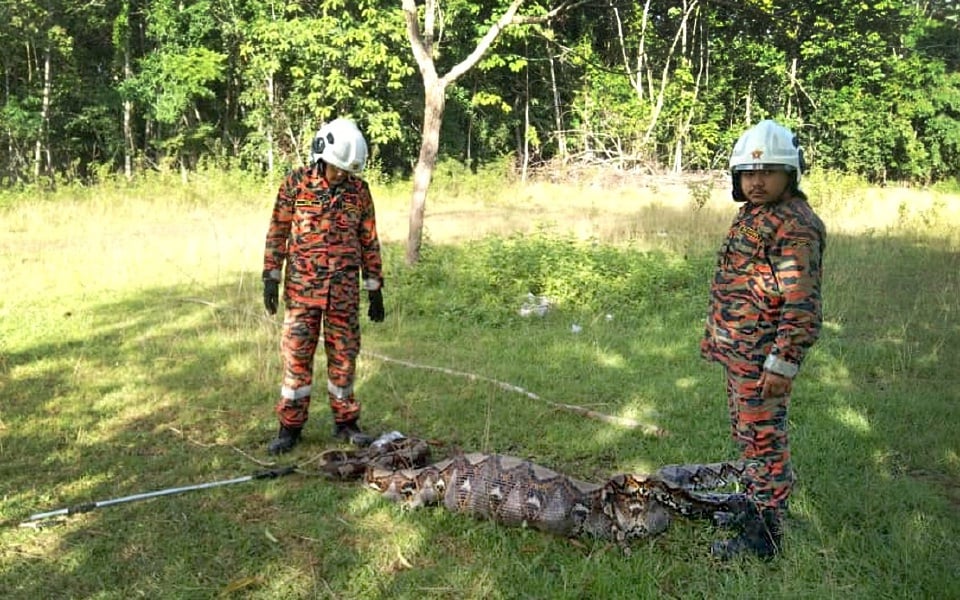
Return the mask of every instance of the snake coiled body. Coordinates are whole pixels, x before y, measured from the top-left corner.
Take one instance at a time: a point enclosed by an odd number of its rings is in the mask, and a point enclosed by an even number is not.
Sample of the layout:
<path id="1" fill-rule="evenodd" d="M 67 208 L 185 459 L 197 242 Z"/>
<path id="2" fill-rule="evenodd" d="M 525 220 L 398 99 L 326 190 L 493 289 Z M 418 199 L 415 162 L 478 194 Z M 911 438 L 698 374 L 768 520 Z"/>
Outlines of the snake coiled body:
<path id="1" fill-rule="evenodd" d="M 737 463 L 721 463 L 666 466 L 651 474 L 617 474 L 600 484 L 582 481 L 521 458 L 501 454 L 461 453 L 437 462 L 429 462 L 429 446 L 419 440 L 405 439 L 376 450 L 356 451 L 332 451 L 325 459 L 323 470 L 341 479 L 359 479 L 386 498 L 409 508 L 440 505 L 450 511 L 511 526 L 525 526 L 556 535 L 574 538 L 587 536 L 613 541 L 624 547 L 632 540 L 660 534 L 668 528 L 674 516 L 690 518 L 714 518 L 743 511 L 746 505 L 742 494 L 711 492 L 736 480 L 744 469 Z"/>

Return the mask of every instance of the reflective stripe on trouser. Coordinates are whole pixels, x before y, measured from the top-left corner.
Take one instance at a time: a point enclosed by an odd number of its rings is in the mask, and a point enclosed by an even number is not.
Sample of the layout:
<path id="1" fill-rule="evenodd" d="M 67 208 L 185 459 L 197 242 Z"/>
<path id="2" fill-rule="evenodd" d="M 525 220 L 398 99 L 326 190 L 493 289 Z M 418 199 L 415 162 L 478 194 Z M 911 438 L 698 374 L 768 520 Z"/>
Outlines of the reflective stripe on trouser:
<path id="1" fill-rule="evenodd" d="M 360 407 L 353 394 L 353 384 L 356 362 L 360 344 L 360 331 L 357 307 L 355 301 L 352 308 L 341 304 L 339 309 L 324 311 L 317 308 L 301 307 L 286 308 L 281 340 L 281 351 L 284 367 L 284 373 L 281 397 L 276 407 L 280 423 L 289 427 L 302 427 L 308 418 L 315 352 L 322 331 L 327 364 L 327 383 L 329 404 L 336 423 L 354 420 L 359 417 Z"/>
<path id="2" fill-rule="evenodd" d="M 762 370 L 761 366 L 747 363 L 726 367 L 726 389 L 732 436 L 747 466 L 743 479 L 747 493 L 760 507 L 784 511 L 794 483 L 794 476 L 791 464 L 787 428 L 787 412 L 790 395 L 764 400 L 761 396 L 761 389 L 758 384 Z"/>

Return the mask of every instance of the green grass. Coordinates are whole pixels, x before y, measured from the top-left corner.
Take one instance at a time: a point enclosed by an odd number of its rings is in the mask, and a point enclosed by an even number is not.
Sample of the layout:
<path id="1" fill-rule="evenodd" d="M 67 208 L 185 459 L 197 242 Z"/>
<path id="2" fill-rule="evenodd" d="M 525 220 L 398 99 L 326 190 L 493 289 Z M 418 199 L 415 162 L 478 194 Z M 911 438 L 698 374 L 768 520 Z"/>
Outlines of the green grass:
<path id="1" fill-rule="evenodd" d="M 960 224 L 957 195 L 842 189 L 828 178 L 808 182 L 831 232 L 826 259 L 825 331 L 796 384 L 791 415 L 791 438 L 798 478 L 783 556 L 771 564 L 748 560 L 720 565 L 707 554 L 710 541 L 724 534 L 706 523 L 677 521 L 665 535 L 637 544 L 629 558 L 602 542 L 575 542 L 429 509 L 406 513 L 358 485 L 298 474 L 105 507 L 38 529 L 14 526 L 31 514 L 167 488 L 240 477 L 258 471 L 275 426 L 272 410 L 279 384 L 279 318 L 266 318 L 260 303 L 259 265 L 274 184 L 213 178 L 25 196 L 0 198 L 0 269 L 5 275 L 0 304 L 0 521 L 0 598 L 870 598 L 960 598 L 960 358 Z M 581 479 L 599 481 L 619 471 L 650 471 L 663 464 L 731 459 L 720 370 L 700 360 L 697 352 L 714 252 L 734 208 L 721 188 L 709 202 L 668 186 L 558 191 L 542 184 L 497 186 L 441 181 L 429 202 L 423 261 L 414 269 L 403 265 L 407 195 L 403 185 L 375 188 L 385 249 L 387 321 L 364 325 L 364 348 L 371 353 L 487 379 L 361 357 L 358 387 L 367 430 L 397 430 L 438 441 L 438 456 L 457 448 L 517 454 Z M 305 462 L 332 445 L 329 415 L 323 401 L 315 403 L 304 444 L 279 463 Z M 551 403 L 571 404 L 660 426 L 670 434 L 661 438 L 561 410 Z M 517 312 L 527 292 L 548 295 L 555 303 L 544 318 L 521 318 Z M 543 400 L 507 390 L 488 379 L 520 386 Z"/>

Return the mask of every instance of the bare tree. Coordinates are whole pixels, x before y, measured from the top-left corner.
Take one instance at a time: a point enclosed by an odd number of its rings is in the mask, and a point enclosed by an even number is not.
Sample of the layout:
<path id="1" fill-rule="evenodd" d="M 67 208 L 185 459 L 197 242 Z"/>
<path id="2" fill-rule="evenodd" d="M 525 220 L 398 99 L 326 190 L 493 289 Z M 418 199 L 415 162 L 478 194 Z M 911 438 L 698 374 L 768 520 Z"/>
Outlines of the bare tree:
<path id="1" fill-rule="evenodd" d="M 424 0 L 423 5 L 423 26 L 421 26 L 416 0 L 402 0 L 402 8 L 404 13 L 409 41 L 424 84 L 424 114 L 421 147 L 414 173 L 406 257 L 407 264 L 419 263 L 422 240 L 423 223 L 427 193 L 438 156 L 440 131 L 445 107 L 445 96 L 447 87 L 472 68 L 486 53 L 503 30 L 508 26 L 541 23 L 547 22 L 558 14 L 579 4 L 573 0 L 564 0 L 555 8 L 542 15 L 526 16 L 517 14 L 525 0 L 512 0 L 503 13 L 491 26 L 470 54 L 441 77 L 437 72 L 434 60 L 435 31 L 437 26 L 438 0 Z"/>
<path id="2" fill-rule="evenodd" d="M 691 15 L 699 5 L 698 0 L 694 0 L 684 7 L 683 15 L 665 60 L 661 78 L 660 87 L 649 123 L 642 141 L 643 147 L 648 145 L 655 131 L 663 106 L 667 87 L 670 81 L 670 68 L 679 44 L 681 40 L 685 41 L 688 21 Z"/>

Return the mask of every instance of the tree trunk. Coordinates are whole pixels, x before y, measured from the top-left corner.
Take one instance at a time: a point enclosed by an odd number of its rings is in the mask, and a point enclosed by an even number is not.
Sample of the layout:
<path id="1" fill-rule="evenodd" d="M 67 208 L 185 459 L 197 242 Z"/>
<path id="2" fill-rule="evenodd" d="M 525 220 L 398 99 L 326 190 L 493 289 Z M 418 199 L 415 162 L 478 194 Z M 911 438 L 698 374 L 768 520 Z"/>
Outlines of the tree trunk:
<path id="1" fill-rule="evenodd" d="M 267 151 L 266 162 L 267 160 L 267 172 L 272 174 L 274 169 L 274 121 L 273 117 L 275 109 L 275 103 L 274 82 L 273 73 L 270 73 L 265 80 L 265 85 L 267 97 L 267 101 L 270 112 L 270 116 L 265 124 L 266 129 Z"/>
<path id="2" fill-rule="evenodd" d="M 16 161 L 14 143 L 14 136 L 8 125 L 6 130 L 7 148 L 7 154 L 2 166 L 2 171 L 0 171 L 0 185 L 3 185 L 3 175 L 5 172 L 11 184 L 19 179 L 19 168 L 15 168 Z M 6 60 L 3 59 L 4 84 L 2 101 L 4 106 L 8 104 L 10 97 L 11 78 L 10 71 L 6 64 Z"/>
<path id="3" fill-rule="evenodd" d="M 646 0 L 642 14 L 641 28 L 639 46 L 637 51 L 636 76 L 636 88 L 638 99 L 643 100 L 644 96 L 643 81 L 645 71 L 649 88 L 648 96 L 653 99 L 653 81 L 651 64 L 646 54 L 646 40 L 647 26 L 649 22 L 649 15 L 651 0 Z"/>
<path id="4" fill-rule="evenodd" d="M 792 115 L 793 110 L 792 101 L 794 95 L 797 83 L 797 59 L 795 56 L 792 60 L 789 76 L 790 76 L 791 88 L 787 98 L 786 115 L 789 119 Z"/>
<path id="5" fill-rule="evenodd" d="M 697 110 L 699 98 L 699 92 L 701 88 L 701 82 L 704 78 L 708 78 L 708 69 L 709 61 L 708 46 L 703 35 L 698 38 L 702 41 L 702 45 L 698 53 L 699 59 L 699 63 L 697 75 L 695 79 L 690 105 L 685 118 L 678 124 L 676 136 L 676 144 L 674 164 L 674 172 L 680 174 L 683 170 L 683 143 L 688 134 L 693 119 Z M 695 31 L 699 26 L 699 22 L 693 28 Z"/>
<path id="6" fill-rule="evenodd" d="M 529 61 L 525 69 L 524 96 L 523 100 L 524 104 L 524 115 L 522 149 L 523 155 L 521 173 L 521 181 L 525 183 L 527 180 L 528 171 L 530 160 L 530 129 L 531 125 L 530 118 L 530 100 Z"/>
<path id="7" fill-rule="evenodd" d="M 44 67 L 42 101 L 42 107 L 38 135 L 35 148 L 34 159 L 34 178 L 38 179 L 42 171 L 47 170 L 42 168 L 44 155 L 46 155 L 46 166 L 49 167 L 51 159 L 47 142 L 49 127 L 51 94 L 52 86 L 51 61 L 51 50 L 48 44 L 44 52 Z"/>
<path id="8" fill-rule="evenodd" d="M 683 169 L 683 139 L 684 141 L 683 132 L 683 124 L 678 122 L 677 129 L 677 134 L 675 139 L 672 172 L 676 174 L 681 174 Z"/>
<path id="9" fill-rule="evenodd" d="M 650 142 L 656 129 L 661 111 L 662 111 L 666 90 L 670 81 L 671 67 L 678 45 L 685 33 L 687 22 L 693 10 L 697 7 L 698 3 L 694 1 L 685 10 L 666 57 L 662 74 L 660 88 L 647 128 L 642 141 L 642 145 L 645 149 Z"/>
<path id="10" fill-rule="evenodd" d="M 123 127 L 124 149 L 124 172 L 127 180 L 131 180 L 133 176 L 133 158 L 136 151 L 134 139 L 132 122 L 133 104 L 130 99 L 125 98 L 123 102 Z M 128 81 L 133 78 L 133 74 L 130 59 L 130 44 L 129 35 L 127 35 L 124 44 L 123 58 L 124 62 L 123 70 L 124 74 L 124 80 Z"/>
<path id="11" fill-rule="evenodd" d="M 410 225 L 406 255 L 406 262 L 411 265 L 419 263 L 422 240 L 422 231 L 427 192 L 439 151 L 439 137 L 445 105 L 446 88 L 470 69 L 481 59 L 504 28 L 512 23 L 522 0 L 513 0 L 505 12 L 480 40 L 472 53 L 454 67 L 442 78 L 437 75 L 434 59 L 434 37 L 438 7 L 436 0 L 427 0 L 424 5 L 424 26 L 421 30 L 418 18 L 418 10 L 415 0 L 401 0 L 412 52 L 419 68 L 424 83 L 425 101 L 424 119 L 420 154 L 414 172 L 414 187 L 411 200 Z M 547 17 L 538 17 L 525 22 L 545 22 Z"/>
<path id="12" fill-rule="evenodd" d="M 406 262 L 411 265 L 419 262 L 422 243 L 422 235 L 427 193 L 438 156 L 440 131 L 445 105 L 446 82 L 436 78 L 429 81 L 425 80 L 425 104 L 421 148 L 417 164 L 415 168 L 409 220 L 409 229 L 406 256 Z"/>
<path id="13" fill-rule="evenodd" d="M 632 87 L 637 91 L 639 96 L 642 97 L 642 89 L 640 79 L 640 72 L 638 69 L 636 77 L 630 67 L 630 62 L 627 53 L 627 46 L 624 35 L 623 26 L 619 10 L 611 0 L 609 4 L 612 9 L 613 14 L 616 25 L 618 43 L 624 64 L 624 72 Z M 644 21 L 646 17 L 646 9 L 644 12 Z"/>
<path id="14" fill-rule="evenodd" d="M 561 164 L 565 164 L 567 160 L 567 155 L 566 140 L 563 123 L 561 102 L 556 73 L 554 55 L 548 43 L 547 48 L 549 59 L 551 84 L 553 99 L 553 104 L 555 125 L 558 149 L 557 150 Z"/>

